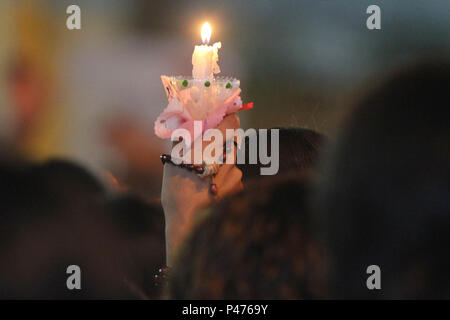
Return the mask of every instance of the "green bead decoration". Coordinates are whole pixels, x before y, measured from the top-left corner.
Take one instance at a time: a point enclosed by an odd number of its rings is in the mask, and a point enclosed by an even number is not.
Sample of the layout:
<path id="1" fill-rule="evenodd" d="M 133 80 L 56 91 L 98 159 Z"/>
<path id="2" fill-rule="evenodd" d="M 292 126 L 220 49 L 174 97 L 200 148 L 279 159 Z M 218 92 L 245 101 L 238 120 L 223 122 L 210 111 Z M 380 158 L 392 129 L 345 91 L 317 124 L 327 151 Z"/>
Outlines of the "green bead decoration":
<path id="1" fill-rule="evenodd" d="M 183 86 L 186 87 L 188 86 L 188 81 L 186 80 L 185 79 L 182 83 Z"/>
<path id="2" fill-rule="evenodd" d="M 226 88 L 229 89 L 233 86 L 231 84 L 229 81 L 226 85 Z"/>
<path id="3" fill-rule="evenodd" d="M 209 82 L 211 81 L 207 81 L 204 83 L 205 87 L 209 87 L 211 83 Z"/>

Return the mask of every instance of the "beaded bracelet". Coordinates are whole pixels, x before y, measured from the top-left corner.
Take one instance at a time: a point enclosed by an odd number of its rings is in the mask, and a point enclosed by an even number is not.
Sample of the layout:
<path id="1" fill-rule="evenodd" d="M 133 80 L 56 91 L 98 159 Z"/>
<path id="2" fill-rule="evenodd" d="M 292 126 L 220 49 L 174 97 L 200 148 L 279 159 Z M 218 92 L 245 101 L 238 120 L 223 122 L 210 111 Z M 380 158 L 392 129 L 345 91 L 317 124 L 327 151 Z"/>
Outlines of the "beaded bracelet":
<path id="1" fill-rule="evenodd" d="M 161 154 L 160 157 L 163 165 L 167 163 L 183 168 L 196 173 L 199 177 L 204 178 L 211 177 L 211 182 L 209 190 L 212 195 L 217 195 L 218 190 L 217 189 L 217 185 L 213 182 L 213 178 L 218 172 L 220 168 L 221 164 L 214 163 L 212 164 L 206 164 L 204 163 L 200 165 L 192 164 L 187 164 L 182 161 L 177 161 L 177 163 L 174 162 L 171 155 L 167 154 Z M 223 158 L 222 161 L 225 162 L 227 153 L 226 144 L 224 144 Z M 237 142 L 233 140 L 234 146 L 238 147 L 237 146 Z"/>
<path id="2" fill-rule="evenodd" d="M 218 190 L 217 189 L 217 185 L 212 181 L 214 176 L 218 171 L 221 165 L 215 164 L 208 165 L 202 164 L 203 165 L 187 164 L 183 163 L 185 162 L 176 163 L 173 161 L 171 155 L 165 154 L 161 154 L 160 158 L 163 164 L 169 163 L 176 166 L 183 168 L 196 173 L 199 177 L 204 178 L 209 177 L 211 178 L 211 182 L 209 190 L 212 195 L 216 195 Z"/>

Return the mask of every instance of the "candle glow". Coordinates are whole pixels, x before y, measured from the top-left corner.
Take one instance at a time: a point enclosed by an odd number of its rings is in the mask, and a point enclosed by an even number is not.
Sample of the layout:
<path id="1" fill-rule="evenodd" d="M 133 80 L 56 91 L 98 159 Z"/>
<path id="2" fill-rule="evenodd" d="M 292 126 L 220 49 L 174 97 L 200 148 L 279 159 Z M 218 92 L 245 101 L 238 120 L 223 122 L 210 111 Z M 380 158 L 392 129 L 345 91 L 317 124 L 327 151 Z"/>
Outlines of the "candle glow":
<path id="1" fill-rule="evenodd" d="M 205 44 L 209 44 L 212 31 L 210 24 L 207 22 L 205 22 L 202 27 L 201 32 L 202 43 Z"/>

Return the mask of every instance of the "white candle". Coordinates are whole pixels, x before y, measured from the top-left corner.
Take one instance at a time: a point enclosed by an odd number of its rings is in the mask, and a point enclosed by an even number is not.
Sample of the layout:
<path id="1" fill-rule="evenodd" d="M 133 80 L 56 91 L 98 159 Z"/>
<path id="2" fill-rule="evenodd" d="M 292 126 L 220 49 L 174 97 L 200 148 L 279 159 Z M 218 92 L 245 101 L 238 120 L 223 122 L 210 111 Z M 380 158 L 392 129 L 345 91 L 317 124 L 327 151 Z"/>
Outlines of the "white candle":
<path id="1" fill-rule="evenodd" d="M 221 47 L 221 43 L 219 42 L 213 44 L 213 46 L 208 45 L 210 39 L 211 33 L 211 29 L 210 24 L 206 22 L 203 26 L 201 32 L 203 45 L 195 46 L 192 58 L 193 70 L 193 78 L 198 79 L 212 79 L 215 74 L 220 72 L 220 69 L 218 65 L 218 51 Z"/>

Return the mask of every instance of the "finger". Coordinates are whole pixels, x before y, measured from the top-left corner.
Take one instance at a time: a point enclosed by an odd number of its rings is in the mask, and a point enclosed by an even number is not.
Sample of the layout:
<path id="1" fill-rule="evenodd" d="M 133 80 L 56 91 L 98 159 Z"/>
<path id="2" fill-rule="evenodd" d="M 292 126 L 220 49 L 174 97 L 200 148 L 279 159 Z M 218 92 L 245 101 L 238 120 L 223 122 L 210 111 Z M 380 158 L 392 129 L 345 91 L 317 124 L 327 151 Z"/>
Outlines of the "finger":
<path id="1" fill-rule="evenodd" d="M 225 116 L 224 118 L 218 126 L 217 129 L 221 130 L 224 134 L 226 129 L 235 129 L 239 128 L 240 124 L 240 122 L 239 118 L 236 113 L 235 113 Z"/>
<path id="2" fill-rule="evenodd" d="M 202 136 L 196 139 L 201 140 L 202 155 L 206 147 L 212 143 L 217 144 L 221 147 L 225 144 L 227 136 L 225 131 L 228 129 L 238 129 L 240 125 L 240 120 L 236 113 L 226 115 L 221 122 L 216 129 L 220 131 L 222 139 L 222 141 L 215 141 L 215 138 L 210 141 L 204 141 Z M 190 146 L 186 148 L 191 151 L 189 164 L 194 162 L 194 155 L 193 153 L 195 148 L 190 147 L 195 146 L 195 142 Z M 172 144 L 172 149 L 176 145 L 183 141 L 173 141 Z M 217 157 L 220 155 L 216 155 Z"/>

